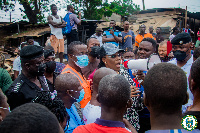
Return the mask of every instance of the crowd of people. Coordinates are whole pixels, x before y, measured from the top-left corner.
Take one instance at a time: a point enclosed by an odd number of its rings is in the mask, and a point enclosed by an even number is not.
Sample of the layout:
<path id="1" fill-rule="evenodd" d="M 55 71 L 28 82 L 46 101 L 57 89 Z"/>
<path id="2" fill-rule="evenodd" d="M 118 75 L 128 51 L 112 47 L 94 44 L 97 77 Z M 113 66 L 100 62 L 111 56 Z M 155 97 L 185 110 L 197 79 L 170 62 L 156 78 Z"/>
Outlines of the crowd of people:
<path id="1" fill-rule="evenodd" d="M 122 32 L 116 29 L 116 22 L 111 20 L 109 29 L 104 31 L 97 26 L 96 32 L 87 40 L 86 44 L 79 41 L 78 37 L 77 26 L 81 24 L 81 15 L 79 12 L 78 17 L 74 14 L 74 7 L 70 5 L 67 6 L 68 13 L 64 19 L 57 14 L 57 8 L 54 4 L 50 6 L 52 14 L 48 16 L 48 20 L 51 30 L 50 42 L 44 48 L 31 38 L 27 38 L 27 42 L 21 43 L 19 56 L 14 60 L 14 82 L 5 69 L 0 68 L 0 132 L 3 133 L 61 133 L 92 133 L 96 132 L 109 133 L 146 133 L 196 133 L 200 132 L 200 49 L 199 45 L 200 39 L 200 28 L 197 33 L 198 39 L 194 48 L 190 34 L 195 34 L 188 26 L 181 33 L 178 27 L 174 27 L 171 35 L 166 40 L 161 33 L 162 28 L 157 26 L 155 34 L 153 27 L 149 27 L 149 33 L 146 33 L 146 27 L 143 23 L 139 28 L 139 34 L 135 35 L 133 31 L 129 29 L 129 21 L 123 22 L 124 30 Z M 146 71 L 139 69 L 129 69 L 125 64 L 131 60 L 145 60 L 150 58 L 153 54 L 158 55 L 162 63 L 156 64 L 150 69 Z M 189 115 L 194 117 L 198 120 L 187 123 L 193 131 L 187 131 L 183 125 L 182 118 Z M 65 47 L 67 50 L 67 55 L 68 59 L 67 64 L 63 64 L 64 51 Z M 71 29 L 68 31 L 64 31 L 68 21 Z M 60 59 L 60 63 L 55 61 L 56 53 Z M 64 43 L 64 35 L 67 39 Z M 0 65 L 3 66 L 3 58 Z"/>

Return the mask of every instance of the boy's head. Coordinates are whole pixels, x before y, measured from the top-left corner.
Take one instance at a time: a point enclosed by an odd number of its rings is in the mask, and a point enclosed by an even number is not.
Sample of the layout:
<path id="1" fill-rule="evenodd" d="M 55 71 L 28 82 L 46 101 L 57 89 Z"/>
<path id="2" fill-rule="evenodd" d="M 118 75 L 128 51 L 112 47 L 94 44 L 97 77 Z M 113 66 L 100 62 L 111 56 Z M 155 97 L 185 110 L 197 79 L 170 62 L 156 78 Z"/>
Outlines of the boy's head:
<path id="1" fill-rule="evenodd" d="M 182 105 L 186 104 L 187 102 L 188 97 L 187 92 L 187 79 L 185 74 L 183 70 L 177 66 L 169 63 L 161 63 L 154 66 L 154 67 L 150 69 L 145 77 L 144 81 L 144 85 L 145 99 L 144 98 L 145 104 L 149 110 L 154 112 L 154 113 L 161 114 L 161 113 L 166 114 L 172 114 L 182 110 L 181 109 Z"/>
<path id="2" fill-rule="evenodd" d="M 102 78 L 99 84 L 98 93 L 98 95 L 97 100 L 101 103 L 102 109 L 103 107 L 110 108 L 115 108 L 121 110 L 125 109 L 127 105 L 128 102 L 129 104 L 130 96 L 130 85 L 128 81 L 126 80 L 124 76 L 117 74 L 111 74 L 113 75 L 108 75 Z"/>

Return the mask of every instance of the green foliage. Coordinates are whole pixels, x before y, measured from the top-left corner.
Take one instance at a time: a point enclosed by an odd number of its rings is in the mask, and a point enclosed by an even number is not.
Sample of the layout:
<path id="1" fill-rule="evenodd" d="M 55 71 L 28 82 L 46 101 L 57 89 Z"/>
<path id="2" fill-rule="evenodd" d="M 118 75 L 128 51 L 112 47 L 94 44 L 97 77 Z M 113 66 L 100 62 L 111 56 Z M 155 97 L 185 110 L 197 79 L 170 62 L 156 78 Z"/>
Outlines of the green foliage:
<path id="1" fill-rule="evenodd" d="M 108 2 L 104 3 L 103 6 L 105 13 L 104 11 L 104 15 L 109 17 L 113 14 L 111 13 L 116 13 L 122 16 L 123 17 L 131 15 L 133 15 L 133 14 L 138 12 L 139 10 L 140 12 L 140 9 L 138 5 L 134 4 L 132 0 L 115 0 L 109 4 Z"/>
<path id="2" fill-rule="evenodd" d="M 86 19 L 96 20 L 100 20 L 102 17 L 103 13 L 102 4 L 102 0 L 72 0 L 73 3 L 74 1 L 74 5 L 76 8 L 77 9 L 83 13 L 84 13 L 84 16 L 82 16 Z"/>
<path id="3" fill-rule="evenodd" d="M 27 15 L 23 16 L 23 19 L 28 18 L 30 22 L 35 23 L 44 23 L 46 20 L 44 13 L 46 13 L 50 11 L 49 9 L 50 3 L 55 4 L 57 5 L 58 9 L 58 10 L 62 8 L 66 9 L 66 7 L 69 3 L 73 5 L 75 9 L 76 12 L 82 12 L 82 14 L 83 18 L 93 20 L 99 20 L 101 19 L 103 15 L 109 17 L 113 14 L 111 13 L 116 13 L 122 16 L 123 17 L 131 15 L 140 10 L 138 6 L 134 4 L 132 0 L 114 0 L 113 2 L 109 3 L 108 4 L 108 0 L 98 0 L 18 0 L 20 4 L 22 4 L 24 8 L 25 9 L 20 11 L 23 12 Z M 13 11 L 14 6 L 15 6 L 11 1 L 7 2 L 7 0 L 0 0 L 0 9 L 6 11 Z M 11 5 L 9 6 L 5 6 L 5 4 Z M 67 4 L 62 4 L 65 3 Z"/>
<path id="4" fill-rule="evenodd" d="M 116 13 L 122 16 L 123 17 L 131 15 L 139 11 L 141 11 L 140 10 L 139 6 L 134 4 L 132 0 L 114 0 L 113 2 L 109 3 L 108 0 L 104 0 L 104 3 L 102 3 L 102 0 L 72 0 L 72 2 L 74 2 L 75 9 L 79 9 L 83 14 L 84 12 L 84 18 L 87 19 L 100 20 L 104 14 L 104 16 L 107 16 L 109 17 L 113 14 L 111 13 Z"/>

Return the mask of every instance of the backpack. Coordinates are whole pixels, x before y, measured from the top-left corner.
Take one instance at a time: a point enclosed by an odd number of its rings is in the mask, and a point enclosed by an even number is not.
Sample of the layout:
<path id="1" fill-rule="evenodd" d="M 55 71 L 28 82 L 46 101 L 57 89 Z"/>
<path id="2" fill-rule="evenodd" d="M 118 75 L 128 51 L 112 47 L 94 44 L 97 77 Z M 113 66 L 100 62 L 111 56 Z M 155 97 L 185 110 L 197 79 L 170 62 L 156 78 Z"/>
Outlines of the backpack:
<path id="1" fill-rule="evenodd" d="M 70 18 L 69 20 L 69 15 L 73 13 L 67 13 L 65 17 L 63 19 L 66 23 L 66 27 L 62 28 L 62 32 L 63 34 L 67 34 L 71 32 L 72 28 L 74 25 L 74 23 L 71 27 Z"/>

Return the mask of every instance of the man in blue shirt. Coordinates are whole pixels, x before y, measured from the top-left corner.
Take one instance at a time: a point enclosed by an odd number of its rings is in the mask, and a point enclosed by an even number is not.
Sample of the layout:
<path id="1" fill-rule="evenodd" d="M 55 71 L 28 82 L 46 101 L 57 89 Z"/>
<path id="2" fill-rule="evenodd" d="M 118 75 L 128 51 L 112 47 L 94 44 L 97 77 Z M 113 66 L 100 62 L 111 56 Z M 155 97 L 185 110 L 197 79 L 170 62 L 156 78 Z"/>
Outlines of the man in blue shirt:
<path id="1" fill-rule="evenodd" d="M 82 86 L 81 86 L 79 81 L 77 77 L 74 75 L 70 73 L 65 73 L 60 75 L 56 78 L 55 85 L 55 89 L 56 87 L 58 97 L 63 101 L 66 108 L 66 110 L 70 117 L 69 124 L 70 125 L 66 125 L 65 132 L 66 133 L 72 133 L 75 128 L 81 125 L 84 125 L 84 121 L 83 123 L 81 116 L 82 116 L 82 113 L 78 112 L 78 110 L 74 103 L 76 102 L 80 102 L 83 99 L 84 95 Z"/>
<path id="2" fill-rule="evenodd" d="M 129 22 L 127 21 L 125 21 L 123 25 L 124 27 L 124 31 L 122 33 L 122 45 L 118 48 L 124 49 L 129 48 L 127 47 L 132 48 L 133 48 L 135 42 L 135 38 L 134 33 L 132 30 L 129 30 Z"/>
<path id="3" fill-rule="evenodd" d="M 106 31 L 104 31 L 102 39 L 103 44 L 104 43 L 111 43 L 117 45 L 115 46 L 119 46 L 119 43 L 122 43 L 122 35 L 120 31 L 118 30 L 116 30 L 115 25 L 116 27 L 116 22 L 113 20 L 111 20 L 110 23 L 110 28 Z"/>

